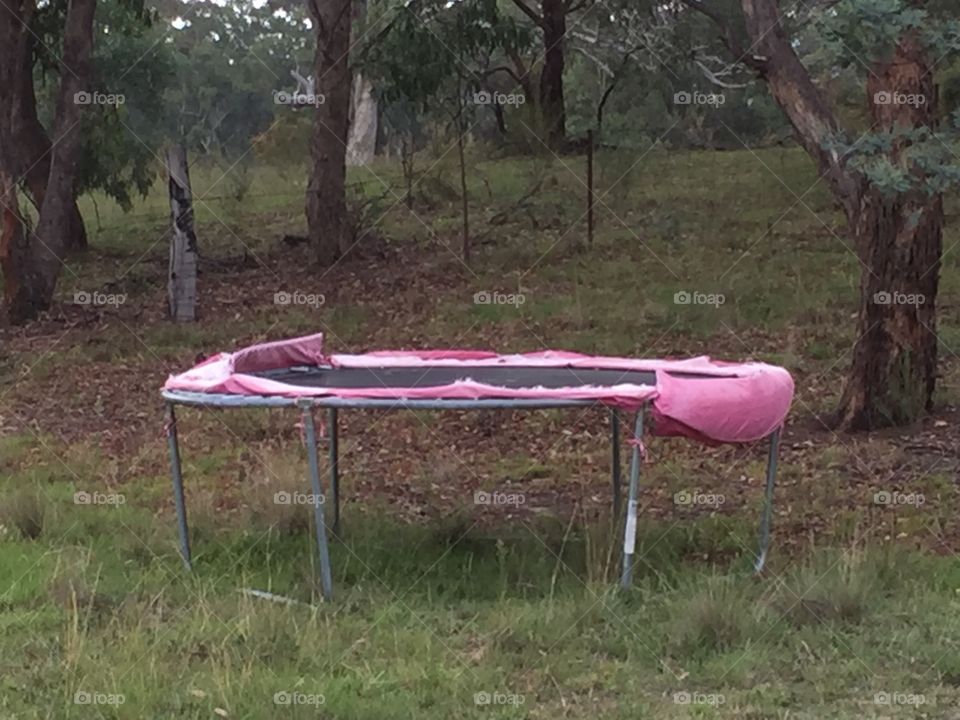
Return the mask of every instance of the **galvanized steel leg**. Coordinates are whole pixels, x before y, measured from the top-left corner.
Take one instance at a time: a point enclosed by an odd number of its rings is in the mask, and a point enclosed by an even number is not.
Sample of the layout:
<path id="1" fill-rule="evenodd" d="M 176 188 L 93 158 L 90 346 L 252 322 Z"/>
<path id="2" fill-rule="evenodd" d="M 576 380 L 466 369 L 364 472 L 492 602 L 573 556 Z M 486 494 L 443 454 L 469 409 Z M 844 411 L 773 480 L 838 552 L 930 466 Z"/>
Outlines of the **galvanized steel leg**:
<path id="1" fill-rule="evenodd" d="M 319 468 L 316 433 L 311 404 L 308 400 L 300 404 L 303 420 L 303 424 L 313 498 L 312 503 L 314 508 L 316 537 L 320 564 L 322 592 L 325 599 L 330 600 L 332 596 L 332 577 L 326 529 L 325 510 L 324 506 L 325 502 Z"/>
<path id="2" fill-rule="evenodd" d="M 766 480 L 765 496 L 760 529 L 759 550 L 754 564 L 755 572 L 760 572 L 764 567 L 769 547 L 773 504 L 773 496 L 777 467 L 779 442 L 781 430 L 777 429 L 770 436 L 770 440 Z"/>
<path id="3" fill-rule="evenodd" d="M 329 434 L 329 448 L 330 482 L 334 511 L 332 533 L 335 537 L 339 535 L 340 523 L 339 485 L 338 466 L 338 409 L 332 406 L 329 410 L 328 430 Z"/>
<path id="4" fill-rule="evenodd" d="M 610 415 L 612 466 L 611 465 L 612 477 L 613 507 L 614 525 L 619 521 L 621 510 L 621 462 L 620 439 L 620 416 L 617 408 L 611 408 Z"/>
<path id="5" fill-rule="evenodd" d="M 175 411 L 173 403 L 167 402 L 166 407 L 166 430 L 169 451 L 171 475 L 178 522 L 178 528 L 182 560 L 186 570 L 190 571 L 192 567 L 188 528 L 182 477 L 181 460 L 179 450 Z"/>
<path id="6" fill-rule="evenodd" d="M 638 495 L 640 470 L 642 459 L 641 444 L 642 440 L 645 405 L 637 412 L 631 444 L 632 448 L 628 504 L 624 531 L 623 562 L 621 581 L 621 588 L 626 589 L 631 585 L 636 536 Z"/>

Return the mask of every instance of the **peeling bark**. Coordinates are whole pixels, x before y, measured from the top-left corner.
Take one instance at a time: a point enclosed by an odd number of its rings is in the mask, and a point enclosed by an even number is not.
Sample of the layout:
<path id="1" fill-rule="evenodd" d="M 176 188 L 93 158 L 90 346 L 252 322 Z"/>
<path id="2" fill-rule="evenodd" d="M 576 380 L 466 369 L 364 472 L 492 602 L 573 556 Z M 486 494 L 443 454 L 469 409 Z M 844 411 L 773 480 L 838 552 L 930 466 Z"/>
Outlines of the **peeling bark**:
<path id="1" fill-rule="evenodd" d="M 378 120 L 378 105 L 373 93 L 372 83 L 362 74 L 358 73 L 354 76 L 352 92 L 350 120 L 346 160 L 348 166 L 358 166 L 367 164 L 374 159 L 376 144 Z"/>
<path id="2" fill-rule="evenodd" d="M 837 415 L 837 423 L 853 430 L 911 423 L 931 407 L 937 369 L 936 305 L 942 251 L 944 218 L 942 197 L 915 190 L 891 197 L 872 189 L 861 197 L 856 235 L 858 255 L 863 265 L 858 333 L 852 366 Z M 911 34 L 901 39 L 891 62 L 875 66 L 866 86 L 873 120 L 881 131 L 933 126 L 936 116 L 937 94 L 932 72 L 932 60 L 919 38 Z M 909 95 L 926 98 L 922 104 L 879 103 L 874 100 L 882 93 Z M 894 160 L 902 162 L 905 143 L 894 149 Z"/>
<path id="3" fill-rule="evenodd" d="M 168 184 L 173 228 L 170 244 L 168 278 L 168 306 L 170 318 L 177 322 L 190 322 L 196 320 L 196 298 L 198 247 L 194 226 L 194 216 L 186 150 L 182 144 L 176 144 L 168 149 L 166 161 L 169 180 Z"/>

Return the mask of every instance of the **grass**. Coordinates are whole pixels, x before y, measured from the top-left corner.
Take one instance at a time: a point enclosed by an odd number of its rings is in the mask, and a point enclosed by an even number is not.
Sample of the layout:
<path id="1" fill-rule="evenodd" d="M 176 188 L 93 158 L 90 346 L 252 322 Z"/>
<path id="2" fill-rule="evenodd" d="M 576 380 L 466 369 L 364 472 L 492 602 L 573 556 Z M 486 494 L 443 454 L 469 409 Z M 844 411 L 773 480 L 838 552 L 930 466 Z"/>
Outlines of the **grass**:
<path id="1" fill-rule="evenodd" d="M 953 649 L 960 636 L 956 610 L 960 570 L 952 560 L 853 546 L 797 565 L 784 575 L 753 578 L 739 567 L 682 560 L 710 548 L 714 538 L 696 522 L 679 533 L 648 526 L 639 544 L 646 555 L 630 593 L 618 593 L 588 573 L 592 528 L 523 523 L 495 534 L 480 530 L 398 525 L 374 511 L 347 515 L 344 539 L 332 545 L 339 597 L 329 606 L 318 599 L 308 527 L 292 533 L 271 517 L 247 516 L 242 522 L 198 520 L 196 572 L 184 574 L 174 551 L 171 522 L 132 507 L 73 504 L 70 487 L 47 483 L 38 495 L 48 497 L 45 513 L 57 520 L 32 537 L 7 527 L 2 544 L 0 665 L 5 666 L 2 711 L 8 717 L 209 717 L 219 710 L 224 717 L 317 716 L 313 705 L 278 706 L 276 701 L 323 702 L 323 713 L 342 718 L 505 717 L 700 717 L 912 717 L 913 706 L 875 704 L 877 693 L 922 696 L 928 705 L 945 708 L 960 699 Z M 266 590 L 297 601 L 286 605 L 242 594 L 244 587 Z"/>
<path id="2" fill-rule="evenodd" d="M 254 255 L 263 268 L 225 271 L 203 268 L 200 323 L 176 328 L 161 320 L 167 210 L 163 182 L 127 216 L 103 198 L 82 200 L 94 250 L 72 260 L 58 292 L 68 302 L 76 290 L 126 293 L 118 309 L 76 311 L 0 346 L 0 377 L 7 381 L 0 451 L 0 718 L 471 718 L 947 718 L 959 701 L 960 563 L 956 562 L 954 432 L 959 272 L 952 252 L 944 260 L 939 331 L 944 345 L 937 422 L 889 435 L 836 437 L 815 420 L 833 404 L 849 358 L 859 273 L 827 191 L 802 153 L 794 151 L 598 153 L 598 225 L 593 248 L 585 248 L 583 158 L 490 158 L 474 147 L 470 184 L 476 259 L 468 269 L 459 262 L 457 175 L 451 158 L 423 158 L 413 214 L 403 207 L 399 168 L 383 162 L 351 174 L 370 199 L 391 188 L 377 207 L 387 261 L 362 243 L 360 257 L 325 273 L 310 267 L 308 252 L 279 244 L 280 235 L 302 233 L 303 168 L 252 168 L 246 197 L 216 168 L 192 168 L 200 243 L 206 257 L 224 261 Z M 763 577 L 750 572 L 765 460 L 763 448 L 709 448 L 654 440 L 644 470 L 636 580 L 629 593 L 616 592 L 621 534 L 609 517 L 606 430 L 591 413 L 495 414 L 343 413 L 340 447 L 346 499 L 343 536 L 332 545 L 337 598 L 321 602 L 308 509 L 274 502 L 276 493 L 303 489 L 305 468 L 292 419 L 281 411 L 179 414 L 197 570 L 187 575 L 178 560 L 156 392 L 165 375 L 216 349 L 320 329 L 335 350 L 448 345 L 524 350 L 558 347 L 609 354 L 750 357 L 782 363 L 797 377 L 798 399 L 782 452 L 773 556 Z M 274 292 L 298 290 L 326 297 L 319 308 L 274 305 Z M 877 507 L 874 494 L 892 490 L 924 494 L 923 506 Z M 522 493 L 524 507 L 474 505 L 475 492 Z M 678 492 L 724 498 L 717 507 L 698 508 L 676 502 Z M 480 291 L 524 297 L 514 304 L 476 304 Z M 677 304 L 680 292 L 723 296 L 723 303 Z M 295 600 L 284 604 L 242 593 L 248 587 Z M 959 239 L 951 221 L 944 247 Z M 515 202 L 540 183 L 524 207 Z"/>

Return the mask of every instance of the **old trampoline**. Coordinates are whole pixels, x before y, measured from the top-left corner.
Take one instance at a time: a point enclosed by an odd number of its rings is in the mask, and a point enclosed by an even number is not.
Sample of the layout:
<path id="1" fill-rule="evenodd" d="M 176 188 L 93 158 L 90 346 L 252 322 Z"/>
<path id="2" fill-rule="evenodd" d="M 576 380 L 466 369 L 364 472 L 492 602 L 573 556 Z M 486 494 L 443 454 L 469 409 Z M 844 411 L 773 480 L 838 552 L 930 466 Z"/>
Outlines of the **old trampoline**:
<path id="1" fill-rule="evenodd" d="M 325 498 L 319 464 L 313 408 L 327 408 L 330 502 L 313 504 L 323 592 L 328 599 L 333 594 L 324 504 L 332 504 L 332 531 L 335 536 L 339 527 L 338 412 L 341 408 L 465 410 L 502 408 L 533 409 L 603 406 L 609 408 L 612 446 L 612 479 L 615 510 L 619 513 L 620 483 L 619 413 L 634 413 L 630 437 L 631 461 L 623 546 L 622 586 L 630 584 L 634 553 L 643 434 L 682 436 L 708 443 L 744 443 L 769 438 L 769 455 L 756 570 L 763 568 L 768 549 L 779 435 L 793 397 L 793 380 L 785 369 L 761 363 L 719 363 L 704 357 L 681 360 L 648 360 L 595 356 L 555 351 L 500 356 L 490 352 L 450 350 L 373 352 L 357 355 L 325 354 L 322 335 L 262 344 L 213 356 L 188 371 L 169 378 L 162 393 L 167 405 L 167 431 L 183 564 L 192 566 L 174 406 L 221 407 L 298 407 L 302 413 L 313 496 Z"/>

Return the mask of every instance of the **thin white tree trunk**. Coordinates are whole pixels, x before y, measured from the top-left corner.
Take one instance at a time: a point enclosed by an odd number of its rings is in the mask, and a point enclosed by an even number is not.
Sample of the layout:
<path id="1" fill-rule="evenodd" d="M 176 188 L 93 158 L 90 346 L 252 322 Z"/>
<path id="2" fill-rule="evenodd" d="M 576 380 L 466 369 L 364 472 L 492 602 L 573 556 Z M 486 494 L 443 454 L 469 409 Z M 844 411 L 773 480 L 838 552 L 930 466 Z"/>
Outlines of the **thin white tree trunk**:
<path id="1" fill-rule="evenodd" d="M 348 138 L 346 162 L 348 166 L 355 166 L 367 164 L 373 160 L 376 146 L 378 111 L 377 101 L 373 94 L 373 87 L 370 81 L 360 73 L 355 73 L 351 97 L 351 119 Z"/>
<path id="2" fill-rule="evenodd" d="M 194 229 L 194 219 L 186 151 L 182 145 L 176 143 L 167 150 L 167 166 L 169 177 L 169 190 L 173 228 L 171 239 L 168 284 L 169 316 L 176 322 L 188 322 L 196 320 L 196 290 L 198 255 L 197 241 Z"/>

